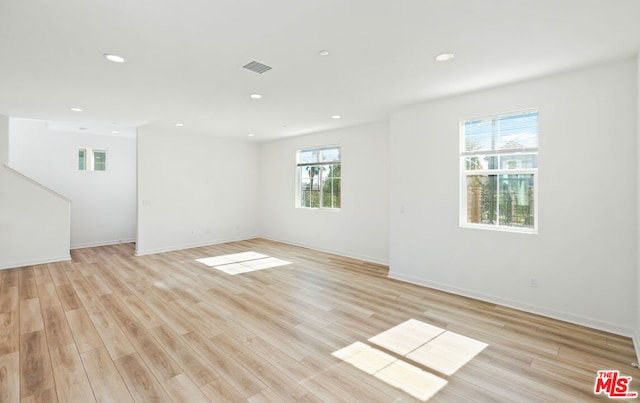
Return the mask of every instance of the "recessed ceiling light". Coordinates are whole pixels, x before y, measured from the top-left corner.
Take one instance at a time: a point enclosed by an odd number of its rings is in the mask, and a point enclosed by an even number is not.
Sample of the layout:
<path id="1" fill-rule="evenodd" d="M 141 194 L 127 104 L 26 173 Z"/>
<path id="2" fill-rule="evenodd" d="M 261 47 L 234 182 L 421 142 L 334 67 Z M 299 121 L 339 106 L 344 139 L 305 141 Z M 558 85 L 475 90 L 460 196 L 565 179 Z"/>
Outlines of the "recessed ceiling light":
<path id="1" fill-rule="evenodd" d="M 262 95 L 255 93 L 253 94 L 252 94 L 249 96 L 253 99 L 258 99 L 262 98 Z"/>
<path id="2" fill-rule="evenodd" d="M 318 52 L 319 56 L 327 56 L 329 55 L 329 51 L 325 50 L 322 50 Z"/>
<path id="3" fill-rule="evenodd" d="M 69 107 L 69 110 L 75 112 L 82 112 L 83 110 L 82 108 L 76 107 Z"/>
<path id="4" fill-rule="evenodd" d="M 248 135 L 249 137 L 253 137 L 256 135 L 253 133 L 249 133 Z"/>
<path id="5" fill-rule="evenodd" d="M 332 115 L 331 118 L 334 119 L 340 119 L 341 117 L 341 115 Z"/>
<path id="6" fill-rule="evenodd" d="M 125 62 L 125 59 L 123 57 L 113 54 L 104 54 L 103 56 L 108 60 L 117 63 L 121 63 Z"/>
<path id="7" fill-rule="evenodd" d="M 110 133 L 114 134 L 118 134 L 121 132 L 117 131 L 115 131 L 115 130 Z"/>
<path id="8" fill-rule="evenodd" d="M 175 123 L 175 126 L 179 127 L 183 127 L 185 125 L 182 123 Z"/>
<path id="9" fill-rule="evenodd" d="M 435 58 L 435 60 L 441 62 L 448 61 L 454 58 L 456 56 L 452 53 L 440 53 L 442 54 L 438 54 Z"/>
<path id="10" fill-rule="evenodd" d="M 86 130 L 86 128 L 84 127 L 79 127 L 79 130 Z"/>

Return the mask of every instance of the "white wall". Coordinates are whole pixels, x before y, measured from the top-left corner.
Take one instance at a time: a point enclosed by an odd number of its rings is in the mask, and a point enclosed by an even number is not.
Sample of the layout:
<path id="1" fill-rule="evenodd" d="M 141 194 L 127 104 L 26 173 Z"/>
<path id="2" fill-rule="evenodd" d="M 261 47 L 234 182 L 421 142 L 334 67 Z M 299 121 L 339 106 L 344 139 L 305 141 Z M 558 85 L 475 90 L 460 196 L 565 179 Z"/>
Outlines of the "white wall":
<path id="1" fill-rule="evenodd" d="M 138 231 L 137 254 L 141 255 L 250 238 L 258 236 L 258 217 L 261 201 L 258 197 L 259 175 L 259 157 L 258 146 L 252 142 L 227 140 L 213 137 L 194 135 L 179 131 L 163 132 L 143 127 L 138 129 Z"/>
<path id="2" fill-rule="evenodd" d="M 259 205 L 261 209 L 261 232 L 263 237 L 375 262 L 388 263 L 389 225 L 389 127 L 387 121 L 378 123 L 294 137 L 261 144 L 261 193 Z M 296 151 L 300 149 L 337 144 L 342 146 L 342 191 L 341 208 L 339 212 L 332 211 L 295 208 L 295 175 Z"/>
<path id="3" fill-rule="evenodd" d="M 391 277 L 413 282 L 631 336 L 636 322 L 636 263 L 638 200 L 637 188 L 638 158 L 636 119 L 637 109 L 636 85 L 637 67 L 633 59 L 405 108 L 391 117 Z M 467 117 L 514 110 L 539 106 L 540 145 L 539 150 L 539 235 L 533 235 L 459 228 L 459 119 Z M 530 275 L 537 279 L 538 288 L 528 287 Z"/>
<path id="4" fill-rule="evenodd" d="M 9 118 L 0 115 L 0 269 L 12 267 L 17 267 L 42 263 L 66 260 L 70 260 L 69 249 L 70 244 L 69 219 L 69 201 L 59 195 L 23 176 L 5 165 L 8 160 L 9 140 Z"/>
<path id="5" fill-rule="evenodd" d="M 122 242 L 130 242 L 135 239 L 136 209 L 136 143 L 134 138 L 125 138 L 113 136 L 94 135 L 87 133 L 69 133 L 49 130 L 45 122 L 12 118 L 10 122 L 10 166 L 71 199 L 71 247 L 75 248 L 110 244 Z M 107 149 L 107 171 L 78 171 L 78 148 Z"/>
<path id="6" fill-rule="evenodd" d="M 9 118 L 6 116 L 0 115 L 0 166 L 3 166 L 8 163 L 9 149 Z"/>
<path id="7" fill-rule="evenodd" d="M 637 279 L 636 292 L 636 314 L 635 333 L 633 338 L 636 354 L 638 357 L 638 362 L 640 362 L 640 53 L 639 51 L 636 64 L 637 70 L 636 76 L 637 86 L 636 94 L 637 98 L 636 125 L 637 135 L 636 141 L 637 141 L 636 157 L 637 169 L 637 205 L 638 211 L 637 215 L 636 248 Z"/>

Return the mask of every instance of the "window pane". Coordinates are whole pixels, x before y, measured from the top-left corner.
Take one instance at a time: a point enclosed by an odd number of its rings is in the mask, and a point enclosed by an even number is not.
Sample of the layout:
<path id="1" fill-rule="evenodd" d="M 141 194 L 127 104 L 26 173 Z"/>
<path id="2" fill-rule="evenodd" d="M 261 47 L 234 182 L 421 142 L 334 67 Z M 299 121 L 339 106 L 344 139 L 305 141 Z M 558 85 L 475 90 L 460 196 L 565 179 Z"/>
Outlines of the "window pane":
<path id="1" fill-rule="evenodd" d="M 489 152 L 494 151 L 528 148 L 538 148 L 538 112 L 531 112 L 512 115 L 481 118 L 475 120 L 463 121 L 464 145 L 464 152 L 483 151 Z"/>
<path id="2" fill-rule="evenodd" d="M 340 148 L 332 148 L 328 149 L 322 149 L 321 153 L 322 155 L 322 161 L 325 162 L 340 161 Z"/>
<path id="3" fill-rule="evenodd" d="M 467 183 L 466 189 L 467 193 L 467 223 L 488 224 L 497 224 L 497 175 L 469 175 L 466 177 Z"/>
<path id="4" fill-rule="evenodd" d="M 309 179 L 310 183 L 310 190 L 320 190 L 320 182 L 321 176 L 324 170 L 324 167 L 315 165 L 303 167 L 306 175 Z"/>
<path id="5" fill-rule="evenodd" d="M 307 167 L 298 167 L 299 175 L 300 180 L 303 182 L 309 182 L 309 173 Z"/>
<path id="6" fill-rule="evenodd" d="M 308 191 L 309 203 L 309 207 L 312 208 L 319 208 L 320 206 L 320 191 L 318 190 L 313 190 L 309 192 Z"/>
<path id="7" fill-rule="evenodd" d="M 93 152 L 94 160 L 94 170 L 97 171 L 105 171 L 106 169 L 106 151 L 95 151 Z"/>
<path id="8" fill-rule="evenodd" d="M 484 170 L 497 169 L 498 161 L 498 156 L 474 156 L 472 157 L 465 157 L 465 170 L 471 171 L 476 170 Z"/>
<path id="9" fill-rule="evenodd" d="M 517 149 L 526 147 L 529 148 L 538 148 L 538 112 L 531 113 L 501 117 L 498 121 L 499 131 L 500 134 L 499 139 L 498 149 Z"/>
<path id="10" fill-rule="evenodd" d="M 341 182 L 340 178 L 333 177 L 326 179 L 323 183 L 323 208 L 340 208 L 340 198 Z"/>
<path id="11" fill-rule="evenodd" d="M 310 207 L 310 182 L 308 176 L 304 177 L 302 172 L 305 169 L 301 168 L 300 178 L 300 207 Z"/>
<path id="12" fill-rule="evenodd" d="M 299 153 L 299 159 L 298 163 L 311 163 L 318 162 L 319 160 L 319 150 L 315 149 L 313 150 L 300 150 Z"/>
<path id="13" fill-rule="evenodd" d="M 81 170 L 86 170 L 86 150 L 84 149 L 79 149 L 78 156 L 78 169 Z"/>
<path id="14" fill-rule="evenodd" d="M 330 178 L 334 177 L 337 178 L 341 177 L 341 167 L 339 164 L 335 164 L 328 167 L 328 172 L 327 177 Z"/>
<path id="15" fill-rule="evenodd" d="M 500 189 L 500 199 L 499 203 L 500 215 L 500 224 L 505 226 L 530 228 L 534 228 L 534 175 L 530 174 L 512 175 L 506 174 L 504 175 L 499 175 Z"/>
<path id="16" fill-rule="evenodd" d="M 300 167 L 300 196 L 301 194 L 300 206 L 314 208 L 320 207 L 320 197 L 321 167 L 314 165 L 312 166 Z"/>
<path id="17" fill-rule="evenodd" d="M 340 180 L 339 176 L 340 172 L 340 165 L 323 166 L 324 170 L 322 172 L 322 207 L 327 208 L 339 208 L 340 204 Z"/>
<path id="18" fill-rule="evenodd" d="M 486 119 L 484 120 L 466 121 L 464 124 L 464 151 L 472 151 L 485 150 L 489 151 L 494 149 L 492 142 L 492 134 L 494 130 L 494 121 L 491 119 Z"/>
<path id="19" fill-rule="evenodd" d="M 516 155 L 508 155 L 500 156 L 500 169 L 529 169 L 538 167 L 537 154 L 518 154 Z"/>

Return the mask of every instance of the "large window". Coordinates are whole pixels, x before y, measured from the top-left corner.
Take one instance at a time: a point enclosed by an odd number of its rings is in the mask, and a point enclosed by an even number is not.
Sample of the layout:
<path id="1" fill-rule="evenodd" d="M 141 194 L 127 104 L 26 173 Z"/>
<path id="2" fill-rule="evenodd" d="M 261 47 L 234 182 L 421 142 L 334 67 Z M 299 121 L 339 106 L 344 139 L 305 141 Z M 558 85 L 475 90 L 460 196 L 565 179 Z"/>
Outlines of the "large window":
<path id="1" fill-rule="evenodd" d="M 78 150 L 78 169 L 84 171 L 106 171 L 106 160 L 107 154 L 106 150 L 102 150 L 86 148 L 82 148 Z"/>
<path id="2" fill-rule="evenodd" d="M 298 150 L 297 154 L 297 161 L 296 172 L 297 180 L 296 207 L 307 208 L 339 209 L 341 205 L 341 148 L 337 146 Z"/>
<path id="3" fill-rule="evenodd" d="M 526 110 L 512 113 L 466 119 L 460 121 L 461 143 L 461 226 L 504 230 L 533 233 L 537 232 L 538 146 L 538 110 Z"/>

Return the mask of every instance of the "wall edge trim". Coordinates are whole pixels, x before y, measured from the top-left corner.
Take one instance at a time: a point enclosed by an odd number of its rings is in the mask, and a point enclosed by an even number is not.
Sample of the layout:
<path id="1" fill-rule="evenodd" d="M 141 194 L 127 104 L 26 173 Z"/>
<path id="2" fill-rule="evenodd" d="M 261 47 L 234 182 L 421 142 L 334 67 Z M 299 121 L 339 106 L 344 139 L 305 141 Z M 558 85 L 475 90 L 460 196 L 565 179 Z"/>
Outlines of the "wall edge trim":
<path id="1" fill-rule="evenodd" d="M 137 242 L 136 245 L 135 256 L 143 256 L 176 251 L 195 248 L 216 245 L 233 242 L 243 241 L 257 238 L 261 237 L 254 235 L 245 236 L 215 240 L 211 240 L 186 244 L 172 245 L 159 248 L 149 249 L 144 249 L 140 250 L 137 246 Z"/>
<path id="2" fill-rule="evenodd" d="M 97 247 L 128 243 L 135 243 L 137 239 L 133 238 L 125 238 L 120 240 L 100 241 L 92 242 L 77 244 L 72 244 L 70 249 L 77 249 Z"/>
<path id="3" fill-rule="evenodd" d="M 316 246 L 303 243 L 295 242 L 290 241 L 267 236 L 261 236 L 260 238 L 268 240 L 282 243 L 314 250 L 359 260 L 363 261 L 382 265 L 389 266 L 389 259 L 383 259 L 370 256 L 353 253 L 337 250 L 326 248 L 320 248 Z"/>
<path id="4" fill-rule="evenodd" d="M 72 261 L 70 254 L 62 256 L 32 259 L 28 260 L 8 262 L 0 263 L 0 270 L 5 269 L 17 268 L 36 265 L 68 261 Z"/>

